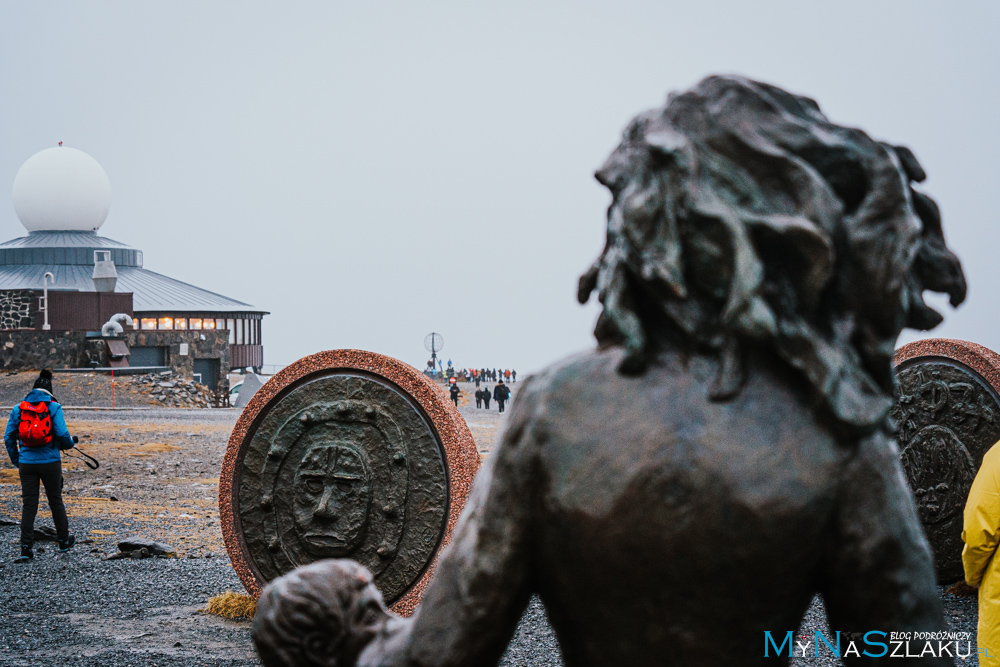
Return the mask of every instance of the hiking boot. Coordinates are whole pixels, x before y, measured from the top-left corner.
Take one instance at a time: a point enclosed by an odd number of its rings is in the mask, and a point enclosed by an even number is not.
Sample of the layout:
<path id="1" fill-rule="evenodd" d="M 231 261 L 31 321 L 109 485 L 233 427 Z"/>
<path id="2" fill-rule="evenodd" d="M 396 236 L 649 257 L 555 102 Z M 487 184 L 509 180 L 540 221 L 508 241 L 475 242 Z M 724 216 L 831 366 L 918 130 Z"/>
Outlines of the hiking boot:
<path id="1" fill-rule="evenodd" d="M 59 552 L 66 552 L 74 546 L 75 542 L 75 536 L 71 534 L 64 540 L 58 540 Z"/>
<path id="2" fill-rule="evenodd" d="M 21 545 L 21 556 L 14 562 L 26 563 L 30 561 L 34 558 L 34 554 L 31 546 L 27 545 Z"/>

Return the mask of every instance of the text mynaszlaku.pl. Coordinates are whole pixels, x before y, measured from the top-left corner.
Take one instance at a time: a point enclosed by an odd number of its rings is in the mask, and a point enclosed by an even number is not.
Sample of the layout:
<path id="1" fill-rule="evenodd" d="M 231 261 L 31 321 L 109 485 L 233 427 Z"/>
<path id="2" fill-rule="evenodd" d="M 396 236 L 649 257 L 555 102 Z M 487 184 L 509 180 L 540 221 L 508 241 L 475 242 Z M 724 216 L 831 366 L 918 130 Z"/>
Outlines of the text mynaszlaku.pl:
<path id="1" fill-rule="evenodd" d="M 837 631 L 833 642 L 817 630 L 811 639 L 806 634 L 795 638 L 792 631 L 786 631 L 780 646 L 771 631 L 765 631 L 764 656 L 806 657 L 811 650 L 813 656 L 830 655 L 841 657 L 855 656 L 912 658 L 917 657 L 949 657 L 968 658 L 974 653 L 983 657 L 994 657 L 994 652 L 987 647 L 971 647 L 971 632 L 889 632 L 873 630 L 863 633 L 843 633 Z"/>

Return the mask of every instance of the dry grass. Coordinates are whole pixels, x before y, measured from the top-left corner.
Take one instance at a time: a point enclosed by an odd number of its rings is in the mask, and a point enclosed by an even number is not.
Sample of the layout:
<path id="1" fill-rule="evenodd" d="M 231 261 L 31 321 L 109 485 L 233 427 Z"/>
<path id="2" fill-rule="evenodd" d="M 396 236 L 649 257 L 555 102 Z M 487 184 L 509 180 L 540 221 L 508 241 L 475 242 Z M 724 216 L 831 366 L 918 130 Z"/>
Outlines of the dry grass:
<path id="1" fill-rule="evenodd" d="M 946 593 L 959 597 L 966 597 L 978 595 L 978 589 L 971 587 L 965 581 L 960 581 L 949 588 Z"/>
<path id="2" fill-rule="evenodd" d="M 231 428 L 224 425 L 189 423 L 180 428 L 175 426 L 156 422 L 140 423 L 130 423 L 124 428 L 115 422 L 110 420 L 106 422 L 67 420 L 67 426 L 71 432 L 83 434 L 95 440 L 110 440 L 120 436 L 124 433 L 139 434 L 152 434 L 161 435 L 165 433 L 173 433 L 184 436 L 188 433 L 192 433 L 202 436 L 217 436 L 221 435 L 228 439 Z"/>
<path id="3" fill-rule="evenodd" d="M 159 453 L 164 453 L 179 450 L 180 447 L 163 443 L 148 443 L 136 446 L 132 454 L 138 456 L 148 456 Z"/>
<path id="4" fill-rule="evenodd" d="M 100 454 L 123 454 L 127 456 L 145 456 L 179 450 L 181 447 L 165 443 L 155 442 L 148 443 L 128 442 L 106 442 L 94 443 L 88 442 L 86 443 L 80 443 L 85 445 L 87 452 L 93 455 Z"/>
<path id="5" fill-rule="evenodd" d="M 252 597 L 231 591 L 227 591 L 222 594 L 209 599 L 207 607 L 201 611 L 233 620 L 253 619 L 256 609 L 256 602 Z"/>
<path id="6" fill-rule="evenodd" d="M 219 522 L 217 494 L 219 478 L 208 475 L 214 464 L 193 474 L 172 476 L 170 472 L 182 469 L 163 465 L 167 459 L 204 458 L 221 452 L 231 430 L 226 424 L 170 423 L 153 422 L 120 424 L 111 417 L 106 421 L 70 421 L 70 432 L 81 435 L 83 450 L 101 460 L 102 472 L 114 470 L 114 489 L 98 491 L 97 482 L 87 475 L 72 478 L 63 497 L 71 517 L 88 517 L 121 520 L 129 527 L 118 530 L 119 534 L 148 532 L 174 547 L 180 555 L 225 553 Z M 20 508 L 20 488 L 16 469 L 0 468 L 0 502 Z M 63 466 L 66 472 L 84 469 L 82 463 L 70 457 L 64 457 Z M 129 461 L 155 466 L 160 475 L 150 477 L 144 468 L 135 468 Z M 115 532 L 91 534 L 94 540 L 114 541 Z M 46 519 L 51 515 L 43 502 L 38 518 Z M 113 494 L 122 499 L 113 501 L 107 495 Z"/>

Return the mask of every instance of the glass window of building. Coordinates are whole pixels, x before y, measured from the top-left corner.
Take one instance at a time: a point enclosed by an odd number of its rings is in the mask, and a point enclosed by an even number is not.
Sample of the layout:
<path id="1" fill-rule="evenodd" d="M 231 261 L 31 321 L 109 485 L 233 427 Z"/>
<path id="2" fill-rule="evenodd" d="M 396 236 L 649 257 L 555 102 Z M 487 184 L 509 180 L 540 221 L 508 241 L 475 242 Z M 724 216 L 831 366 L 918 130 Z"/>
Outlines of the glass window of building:
<path id="1" fill-rule="evenodd" d="M 203 319 L 202 328 L 207 330 L 215 328 L 215 320 L 207 318 Z"/>
<path id="2" fill-rule="evenodd" d="M 241 344 L 245 342 L 243 339 L 243 320 L 236 320 L 236 343 Z"/>
<path id="3" fill-rule="evenodd" d="M 216 329 L 221 330 L 226 329 L 226 323 L 225 319 L 218 318 L 217 317 L 215 327 L 216 325 Z"/>
<path id="4" fill-rule="evenodd" d="M 187 328 L 187 318 L 175 318 L 174 323 L 174 330 L 183 330 Z"/>
<path id="5" fill-rule="evenodd" d="M 189 318 L 189 328 L 193 330 L 202 330 L 202 318 Z"/>
<path id="6" fill-rule="evenodd" d="M 173 319 L 168 317 L 162 317 L 158 319 L 158 324 L 157 328 L 162 330 L 166 330 L 173 329 Z"/>
<path id="7" fill-rule="evenodd" d="M 156 329 L 157 324 L 157 320 L 154 318 L 141 318 L 141 329 L 145 330 L 149 330 Z"/>

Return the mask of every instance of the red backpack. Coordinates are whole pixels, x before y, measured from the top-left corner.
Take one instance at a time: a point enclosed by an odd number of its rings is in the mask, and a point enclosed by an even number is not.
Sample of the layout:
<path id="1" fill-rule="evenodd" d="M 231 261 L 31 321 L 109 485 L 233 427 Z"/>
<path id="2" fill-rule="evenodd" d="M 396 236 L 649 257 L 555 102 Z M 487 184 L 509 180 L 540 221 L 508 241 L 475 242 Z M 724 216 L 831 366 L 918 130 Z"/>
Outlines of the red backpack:
<path id="1" fill-rule="evenodd" d="M 19 439 L 26 447 L 38 447 L 50 444 L 52 440 L 52 421 L 47 402 L 31 403 L 23 400 L 20 404 L 20 418 L 18 430 Z"/>

